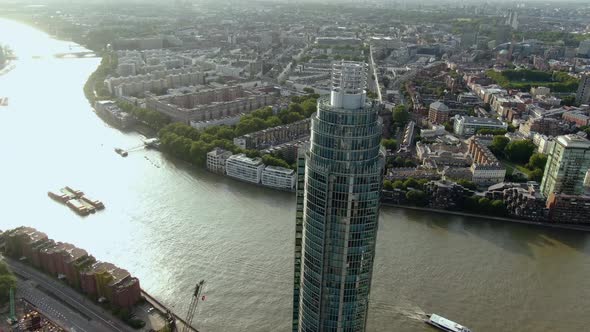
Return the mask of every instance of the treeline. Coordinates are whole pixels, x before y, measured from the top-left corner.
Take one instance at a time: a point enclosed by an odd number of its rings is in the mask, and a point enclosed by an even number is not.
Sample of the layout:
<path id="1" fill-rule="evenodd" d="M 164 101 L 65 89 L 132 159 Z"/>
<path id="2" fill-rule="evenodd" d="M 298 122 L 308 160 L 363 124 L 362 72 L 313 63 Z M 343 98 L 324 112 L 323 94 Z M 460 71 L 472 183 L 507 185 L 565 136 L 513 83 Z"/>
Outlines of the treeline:
<path id="1" fill-rule="evenodd" d="M 509 89 L 518 89 L 522 91 L 529 91 L 533 87 L 541 85 L 549 88 L 555 92 L 576 92 L 580 81 L 564 72 L 560 72 L 556 71 L 552 72 L 548 72 L 524 69 L 525 70 L 507 70 L 500 72 L 493 70 L 487 70 L 486 75 L 504 88 Z"/>
<path id="2" fill-rule="evenodd" d="M 513 163 L 517 164 L 517 168 L 528 176 L 529 180 L 537 181 L 541 181 L 544 171 L 545 165 L 547 161 L 547 156 L 541 153 L 535 153 L 536 147 L 532 141 L 528 140 L 519 140 L 510 142 L 508 138 L 504 136 L 494 136 L 491 144 L 489 148 L 494 155 L 500 159 L 506 159 Z"/>
<path id="3" fill-rule="evenodd" d="M 9 297 L 9 292 L 11 288 L 16 290 L 16 279 L 13 273 L 9 269 L 6 263 L 0 260 L 0 304 L 8 303 Z"/>
<path id="4" fill-rule="evenodd" d="M 483 214 L 501 217 L 507 215 L 506 206 L 502 200 L 491 200 L 484 197 L 472 196 L 465 199 L 462 208 L 467 211 L 479 214 Z"/>
<path id="5" fill-rule="evenodd" d="M 523 34 L 526 39 L 536 39 L 548 43 L 552 43 L 563 42 L 565 46 L 570 46 L 575 47 L 579 46 L 580 42 L 589 38 L 585 35 L 579 34 L 575 34 L 570 32 L 562 31 L 530 31 Z M 517 36 L 520 40 L 522 33 Z"/>
<path id="6" fill-rule="evenodd" d="M 428 206 L 431 198 L 427 192 L 425 186 L 431 180 L 423 179 L 419 179 L 409 178 L 404 181 L 400 180 L 392 182 L 388 180 L 384 180 L 383 189 L 387 191 L 391 191 L 397 189 L 405 192 L 404 203 L 416 206 Z M 492 200 L 476 195 L 464 197 L 456 201 L 457 205 L 452 210 L 464 211 L 481 214 L 496 216 L 507 216 L 507 210 L 503 200 Z M 472 190 L 476 189 L 475 183 L 462 179 L 454 182 L 466 188 Z"/>
<path id="7" fill-rule="evenodd" d="M 233 143 L 233 138 L 249 133 L 280 125 L 287 124 L 307 118 L 316 111 L 316 104 L 318 95 L 312 94 L 305 96 L 292 98 L 292 102 L 287 109 L 274 114 L 272 108 L 268 107 L 262 108 L 242 117 L 236 126 L 212 126 L 201 131 L 182 123 L 172 123 L 164 126 L 158 133 L 163 151 L 167 152 L 178 158 L 199 166 L 205 166 L 207 153 L 216 147 L 231 151 L 233 153 L 239 153 L 243 152 L 250 157 L 262 157 L 265 164 L 290 168 L 289 162 L 277 155 L 269 155 L 261 156 L 259 152 L 254 150 L 243 151 Z"/>
<path id="8" fill-rule="evenodd" d="M 121 110 L 130 114 L 138 120 L 151 128 L 157 131 L 163 128 L 163 127 L 171 122 L 171 120 L 168 116 L 154 110 L 139 107 L 132 104 L 128 102 L 122 101 L 118 101 L 117 104 Z"/>
<path id="9" fill-rule="evenodd" d="M 424 190 L 424 185 L 431 180 L 425 179 L 415 179 L 411 177 L 404 181 L 398 180 L 392 182 L 388 180 L 384 180 L 383 188 L 390 191 L 396 189 L 406 191 L 405 196 L 407 203 L 418 206 L 426 206 L 428 203 L 428 196 Z"/>
<path id="10" fill-rule="evenodd" d="M 105 54 L 102 59 L 101 62 L 97 68 L 89 77 L 83 88 L 86 97 L 93 105 L 96 100 L 101 100 L 110 98 L 110 94 L 108 90 L 104 85 L 104 81 L 108 75 L 114 72 L 117 66 L 117 61 L 116 57 L 109 54 Z"/>

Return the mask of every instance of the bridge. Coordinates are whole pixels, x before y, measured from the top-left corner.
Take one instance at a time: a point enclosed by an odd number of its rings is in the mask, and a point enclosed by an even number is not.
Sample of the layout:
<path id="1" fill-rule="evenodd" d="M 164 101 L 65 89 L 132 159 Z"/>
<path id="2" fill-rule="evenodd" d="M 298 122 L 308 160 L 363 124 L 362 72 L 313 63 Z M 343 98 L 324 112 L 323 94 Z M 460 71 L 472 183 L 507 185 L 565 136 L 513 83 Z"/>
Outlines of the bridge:
<path id="1" fill-rule="evenodd" d="M 69 57 L 69 58 L 74 57 L 80 58 L 87 57 L 95 57 L 97 56 L 94 52 L 90 51 L 87 51 L 83 52 L 78 52 L 60 53 L 54 54 L 54 57 L 58 58 L 62 58 Z"/>

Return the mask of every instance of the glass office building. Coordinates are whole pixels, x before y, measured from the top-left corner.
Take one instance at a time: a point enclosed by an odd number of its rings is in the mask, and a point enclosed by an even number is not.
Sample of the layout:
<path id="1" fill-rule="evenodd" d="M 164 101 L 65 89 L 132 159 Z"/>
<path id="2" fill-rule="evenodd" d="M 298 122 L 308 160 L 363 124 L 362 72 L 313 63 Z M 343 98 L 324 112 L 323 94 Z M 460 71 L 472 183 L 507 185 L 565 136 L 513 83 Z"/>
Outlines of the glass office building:
<path id="1" fill-rule="evenodd" d="M 550 148 L 548 154 L 548 158 L 540 188 L 544 196 L 548 197 L 553 193 L 572 195 L 581 195 L 585 194 L 586 190 L 584 182 L 587 173 L 590 168 L 590 141 L 577 135 L 566 135 L 557 137 Z"/>
<path id="2" fill-rule="evenodd" d="M 378 114 L 378 104 L 368 101 L 366 94 L 367 67 L 364 63 L 352 62 L 339 62 L 333 66 L 331 95 L 318 99 L 318 110 L 312 117 L 310 146 L 300 153 L 298 168 L 295 264 L 293 315 L 293 331 L 327 331 L 356 332 L 365 330 L 372 277 L 383 174 L 384 155 L 380 145 L 382 124 Z"/>

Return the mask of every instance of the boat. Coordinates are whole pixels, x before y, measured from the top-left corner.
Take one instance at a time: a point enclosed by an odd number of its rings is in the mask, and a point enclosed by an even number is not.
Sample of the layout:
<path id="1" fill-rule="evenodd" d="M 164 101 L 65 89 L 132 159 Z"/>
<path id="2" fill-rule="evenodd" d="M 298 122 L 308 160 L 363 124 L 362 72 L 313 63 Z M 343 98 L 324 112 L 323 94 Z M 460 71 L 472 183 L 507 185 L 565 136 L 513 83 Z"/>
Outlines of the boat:
<path id="1" fill-rule="evenodd" d="M 8 97 L 0 97 L 0 106 L 8 106 Z"/>
<path id="2" fill-rule="evenodd" d="M 470 329 L 450 320 L 439 315 L 432 313 L 424 322 L 443 331 L 452 332 L 472 332 Z"/>
<path id="3" fill-rule="evenodd" d="M 128 152 L 120 148 L 114 148 L 115 152 L 123 157 L 127 157 L 128 156 Z"/>

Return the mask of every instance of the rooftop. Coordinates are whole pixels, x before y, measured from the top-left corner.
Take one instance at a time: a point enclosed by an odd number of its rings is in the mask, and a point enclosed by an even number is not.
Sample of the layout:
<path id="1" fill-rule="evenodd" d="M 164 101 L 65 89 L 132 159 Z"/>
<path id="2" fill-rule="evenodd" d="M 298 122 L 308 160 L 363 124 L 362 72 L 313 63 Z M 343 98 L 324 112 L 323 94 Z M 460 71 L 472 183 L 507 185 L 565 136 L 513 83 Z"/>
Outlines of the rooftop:
<path id="1" fill-rule="evenodd" d="M 560 144 L 566 147 L 571 148 L 590 149 L 590 142 L 589 140 L 577 135 L 563 135 L 565 136 L 560 136 L 556 139 Z"/>
<path id="2" fill-rule="evenodd" d="M 233 155 L 228 158 L 228 160 L 234 160 L 242 163 L 247 164 L 254 166 L 257 166 L 262 164 L 262 160 L 259 158 L 250 158 L 245 155 L 245 154 L 242 153 L 240 154 Z"/>
<path id="3" fill-rule="evenodd" d="M 463 120 L 466 124 L 470 124 L 491 125 L 496 125 L 500 126 L 505 124 L 503 122 L 497 119 L 493 118 L 474 117 L 470 116 L 458 116 L 458 117 L 463 119 Z"/>
<path id="4" fill-rule="evenodd" d="M 446 112 L 450 111 L 449 110 L 448 106 L 441 102 L 437 101 L 430 104 L 430 109 L 434 109 L 438 111 Z"/>
<path id="5" fill-rule="evenodd" d="M 281 173 L 286 175 L 290 175 L 294 173 L 294 170 L 278 166 L 268 166 L 263 170 L 267 171 L 271 171 L 275 173 Z"/>

